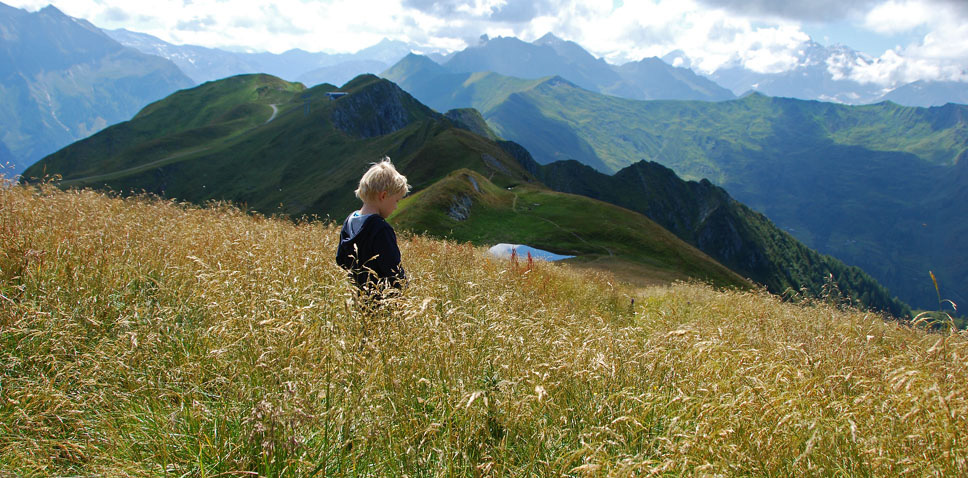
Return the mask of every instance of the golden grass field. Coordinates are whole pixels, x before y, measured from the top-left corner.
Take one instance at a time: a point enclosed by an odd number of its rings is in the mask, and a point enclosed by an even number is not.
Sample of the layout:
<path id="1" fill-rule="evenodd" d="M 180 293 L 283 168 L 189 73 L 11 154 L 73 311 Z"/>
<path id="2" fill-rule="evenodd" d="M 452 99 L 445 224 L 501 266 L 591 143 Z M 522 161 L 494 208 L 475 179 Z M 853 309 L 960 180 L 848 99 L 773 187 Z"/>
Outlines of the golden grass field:
<path id="1" fill-rule="evenodd" d="M 690 282 L 636 289 L 612 282 L 609 275 L 538 262 L 533 268 L 487 259 L 482 248 L 401 234 L 400 246 L 411 281 L 404 295 L 376 312 L 362 314 L 333 258 L 339 229 L 333 225 L 253 216 L 221 203 L 201 208 L 148 198 L 116 198 L 98 193 L 5 185 L 0 196 L 0 476 L 410 476 L 968 476 L 968 339 L 965 332 L 931 332 L 827 304 L 790 304 L 761 291 L 723 291 Z"/>

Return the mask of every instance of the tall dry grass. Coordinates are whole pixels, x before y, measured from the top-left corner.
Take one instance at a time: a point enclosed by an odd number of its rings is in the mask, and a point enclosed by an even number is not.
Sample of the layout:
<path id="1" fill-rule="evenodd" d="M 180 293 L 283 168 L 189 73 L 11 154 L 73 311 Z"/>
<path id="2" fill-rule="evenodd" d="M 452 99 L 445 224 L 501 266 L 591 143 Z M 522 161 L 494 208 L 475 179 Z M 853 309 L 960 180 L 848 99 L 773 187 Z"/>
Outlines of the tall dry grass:
<path id="1" fill-rule="evenodd" d="M 692 283 L 635 292 L 609 282 L 609 278 L 541 262 L 529 268 L 486 259 L 481 248 L 403 235 L 400 244 L 412 283 L 397 301 L 364 316 L 333 259 L 338 231 L 331 225 L 252 217 L 220 203 L 201 208 L 146 198 L 120 199 L 89 192 L 14 187 L 0 191 L 0 475 L 103 476 L 679 476 L 955 476 L 968 474 L 968 342 L 964 333 L 937 334 L 889 322 L 868 313 L 784 303 L 762 292 L 723 292 Z"/>

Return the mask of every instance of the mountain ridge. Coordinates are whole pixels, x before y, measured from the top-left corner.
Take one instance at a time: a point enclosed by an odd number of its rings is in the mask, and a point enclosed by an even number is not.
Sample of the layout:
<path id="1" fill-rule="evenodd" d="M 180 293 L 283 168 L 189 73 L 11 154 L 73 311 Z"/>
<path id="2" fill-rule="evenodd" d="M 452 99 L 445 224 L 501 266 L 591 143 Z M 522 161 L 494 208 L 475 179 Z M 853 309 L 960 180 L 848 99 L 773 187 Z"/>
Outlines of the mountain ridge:
<path id="1" fill-rule="evenodd" d="M 62 174 L 64 186 L 109 188 L 118 191 L 141 191 L 198 202 L 227 199 L 267 214 L 310 215 L 340 217 L 359 205 L 351 193 L 367 163 L 388 154 L 408 177 L 417 192 L 430 188 L 461 168 L 472 170 L 494 185 L 496 197 L 523 196 L 525 209 L 483 209 L 492 222 L 470 228 L 483 234 L 504 220 L 524 221 L 516 234 L 535 229 L 520 214 L 538 215 L 582 236 L 597 234 L 600 256 L 591 262 L 614 265 L 615 259 L 630 260 L 646 270 L 669 270 L 669 263 L 643 256 L 620 244 L 604 245 L 600 233 L 580 232 L 574 219 L 583 217 L 603 231 L 608 229 L 595 214 L 587 218 L 582 211 L 614 211 L 615 205 L 594 205 L 592 198 L 564 196 L 541 185 L 541 169 L 524 148 L 509 141 L 491 141 L 485 136 L 495 136 L 479 113 L 463 110 L 441 114 L 428 108 L 390 81 L 370 75 L 360 76 L 338 89 L 330 84 L 309 88 L 266 75 L 243 75 L 185 90 L 148 107 L 129 121 L 109 128 L 45 159 L 24 175 L 31 176 L 42 172 Z M 427 230 L 438 235 L 456 234 L 464 226 L 440 224 Z M 640 242 L 649 240 L 630 232 L 646 226 L 614 230 L 617 236 Z M 453 204 L 439 202 L 431 213 L 440 218 Z M 553 77 L 547 81 L 569 89 L 575 86 Z M 570 214 L 556 204 L 571 204 L 575 209 Z M 622 252 L 621 257 L 601 254 L 608 249 Z M 479 217 L 470 203 L 471 224 Z M 678 249 L 693 248 L 678 238 Z M 328 94 L 337 91 L 347 94 L 332 99 Z M 539 239 L 543 236 L 517 237 L 511 239 Z M 84 176 L 99 170 L 100 177 Z M 694 252 L 681 257 L 701 257 Z"/>
<path id="2" fill-rule="evenodd" d="M 779 226 L 810 246 L 870 272 L 906 301 L 930 307 L 936 295 L 930 281 L 922 279 L 928 268 L 941 275 L 957 295 L 967 295 L 962 265 L 968 258 L 968 250 L 957 242 L 953 231 L 940 226 L 957 208 L 956 203 L 925 205 L 922 191 L 938 191 L 942 197 L 953 196 L 958 187 L 950 184 L 947 171 L 968 147 L 968 106 L 956 105 L 927 108 L 905 107 L 888 102 L 859 106 L 771 97 L 755 92 L 740 99 L 720 102 L 682 101 L 636 101 L 600 94 L 544 78 L 527 85 L 523 80 L 490 74 L 467 74 L 462 78 L 442 76 L 437 70 L 421 73 L 412 68 L 400 85 L 433 107 L 474 107 L 480 109 L 491 128 L 502 137 L 523 145 L 541 165 L 572 158 L 610 174 L 644 159 L 662 163 L 687 180 L 709 179 L 745 204 L 766 214 Z M 881 260 L 880 253 L 889 254 L 893 262 Z M 395 69 L 384 73 L 392 79 Z"/>
<path id="3" fill-rule="evenodd" d="M 163 97 L 176 90 L 191 85 L 191 81 L 171 62 L 126 48 L 86 21 L 67 16 L 55 7 L 49 6 L 33 13 L 5 6 L 0 11 L 0 28 L 4 33 L 4 40 L 0 45 L 0 138 L 14 159 L 13 173 L 17 174 L 33 162 L 67 144 L 91 134 L 115 122 L 131 116 L 147 103 Z"/>
<path id="4" fill-rule="evenodd" d="M 659 60 L 655 62 L 647 59 L 624 68 L 609 64 L 602 59 L 594 57 L 577 43 L 565 41 L 549 33 L 530 44 L 513 37 L 500 37 L 488 39 L 457 53 L 441 66 L 452 73 L 469 73 L 489 71 L 506 76 L 529 79 L 557 76 L 588 90 L 631 99 L 700 99 L 712 101 L 734 98 L 730 92 L 686 69 L 677 69 Z"/>
<path id="5" fill-rule="evenodd" d="M 732 198 L 726 191 L 705 179 L 698 181 L 683 181 L 673 170 L 655 162 L 643 161 L 626 167 L 612 175 L 606 175 L 576 160 L 554 162 L 538 168 L 537 177 L 554 190 L 584 195 L 640 212 L 677 236 L 743 276 L 765 285 L 770 292 L 780 295 L 807 291 L 807 295 L 819 296 L 830 282 L 844 285 L 842 293 L 857 303 L 873 306 L 898 317 L 908 314 L 908 307 L 894 297 L 860 268 L 847 266 L 834 258 L 813 251 L 779 228 L 767 218 Z"/>
<path id="6" fill-rule="evenodd" d="M 445 178 L 403 200 L 391 219 L 405 229 L 416 231 L 427 231 L 433 235 L 480 245 L 492 245 L 496 243 L 520 243 L 561 254 L 578 256 L 565 262 L 584 268 L 648 271 L 638 277 L 617 273 L 624 279 L 642 284 L 656 283 L 654 278 L 662 278 L 661 283 L 700 277 L 719 287 L 749 287 L 751 283 L 692 246 L 683 247 L 682 240 L 646 217 L 626 209 L 582 195 L 564 194 L 533 184 L 523 183 L 507 188 L 497 187 L 480 173 L 459 168 Z M 618 258 L 635 258 L 617 266 Z"/>
<path id="7" fill-rule="evenodd" d="M 503 209 L 487 212 L 525 224 L 565 212 L 560 208 L 547 208 L 563 199 L 581 209 L 612 210 L 616 207 L 581 197 L 570 198 L 545 188 L 506 151 L 509 147 L 473 133 L 472 129 L 486 127 L 479 115 L 463 110 L 442 115 L 423 105 L 393 83 L 370 75 L 361 75 L 338 89 L 343 95 L 330 100 L 327 94 L 338 90 L 330 84 L 309 89 L 268 75 L 242 75 L 204 84 L 148 106 L 128 122 L 120 123 L 48 157 L 25 173 L 26 182 L 42 173 L 62 175 L 61 187 L 96 187 L 120 191 L 141 191 L 201 203 L 211 200 L 228 200 L 268 214 L 338 218 L 359 206 L 352 192 L 367 164 L 387 153 L 419 193 L 441 187 L 456 170 L 475 177 L 478 185 L 507 200 L 506 188 L 524 187 L 546 204 L 547 213 L 528 207 L 528 218 L 517 217 L 525 210 Z M 659 261 L 626 245 L 609 246 L 609 239 L 598 233 L 596 243 L 623 251 L 610 258 L 613 263 L 652 264 L 645 269 L 671 278 L 708 280 L 722 286 L 749 286 L 745 280 L 668 233 L 662 241 L 640 234 L 634 237 L 639 245 L 662 244 L 663 254 L 687 260 Z M 571 220 L 569 232 L 558 232 L 555 241 L 568 244 L 583 226 Z M 660 228 L 642 215 L 629 211 L 616 214 L 636 216 L 633 222 L 652 229 Z M 520 229 L 504 230 L 501 242 L 523 239 Z M 449 236 L 460 227 L 445 225 L 427 232 Z M 482 210 L 475 208 L 469 223 L 476 221 Z M 409 225 L 406 212 L 394 217 Z M 268 106 L 273 104 L 279 113 L 270 113 Z M 413 227 L 427 223 L 415 219 Z M 685 273 L 675 270 L 682 263 Z"/>

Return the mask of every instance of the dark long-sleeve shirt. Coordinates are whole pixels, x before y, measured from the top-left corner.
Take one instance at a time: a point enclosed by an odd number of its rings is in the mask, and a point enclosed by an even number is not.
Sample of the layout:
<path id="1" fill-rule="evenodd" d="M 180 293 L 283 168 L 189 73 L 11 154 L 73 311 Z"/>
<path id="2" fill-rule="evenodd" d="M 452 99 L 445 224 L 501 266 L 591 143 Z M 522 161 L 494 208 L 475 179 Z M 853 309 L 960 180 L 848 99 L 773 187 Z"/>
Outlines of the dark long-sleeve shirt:
<path id="1" fill-rule="evenodd" d="M 405 272 L 400 263 L 401 257 L 393 228 L 378 214 L 360 215 L 358 211 L 349 215 L 344 222 L 340 235 L 340 242 L 337 250 L 336 259 L 337 264 L 349 271 L 358 287 L 365 289 L 384 287 L 388 284 L 394 287 L 401 287 L 405 279 Z"/>

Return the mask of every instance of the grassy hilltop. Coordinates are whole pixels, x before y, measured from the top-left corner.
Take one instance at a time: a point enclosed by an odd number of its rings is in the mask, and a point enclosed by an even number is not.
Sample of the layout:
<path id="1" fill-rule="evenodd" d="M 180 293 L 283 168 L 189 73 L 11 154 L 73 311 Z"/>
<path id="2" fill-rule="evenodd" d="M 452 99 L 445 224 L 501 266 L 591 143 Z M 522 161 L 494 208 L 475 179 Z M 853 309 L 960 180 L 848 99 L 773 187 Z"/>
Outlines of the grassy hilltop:
<path id="1" fill-rule="evenodd" d="M 486 178 L 470 170 L 463 169 L 403 200 L 391 221 L 404 229 L 487 246 L 503 242 L 518 243 L 576 256 L 570 263 L 596 269 L 610 270 L 629 280 L 639 283 L 665 283 L 693 278 L 701 278 L 718 286 L 749 288 L 752 283 L 683 241 L 651 220 L 632 211 L 581 196 L 556 192 L 531 184 L 522 184 L 505 189 L 496 186 Z M 457 222 L 449 215 L 457 202 L 468 205 L 466 219 Z"/>
<path id="2" fill-rule="evenodd" d="M 954 476 L 968 474 L 968 336 L 931 333 L 885 321 L 875 315 L 823 305 L 793 305 L 756 291 L 719 291 L 696 283 L 632 290 L 607 276 L 544 263 L 527 266 L 487 259 L 481 247 L 402 234 L 401 247 L 411 281 L 403 297 L 379 313 L 364 317 L 352 303 L 350 288 L 332 260 L 338 231 L 332 225 L 268 219 L 216 203 L 204 208 L 141 198 L 120 199 L 93 192 L 6 186 L 0 192 L 0 467 L 14 476 L 52 475 L 155 476 L 522 476 L 737 475 Z"/>

